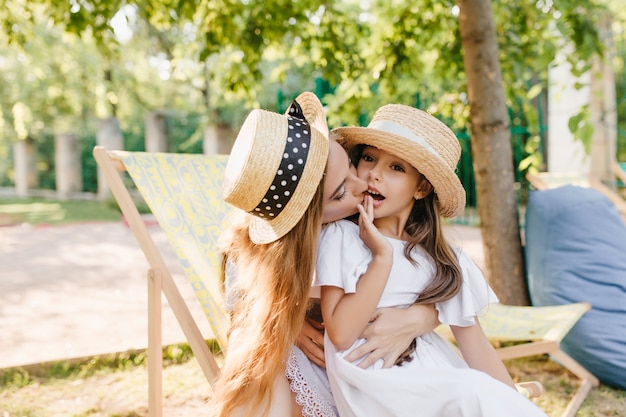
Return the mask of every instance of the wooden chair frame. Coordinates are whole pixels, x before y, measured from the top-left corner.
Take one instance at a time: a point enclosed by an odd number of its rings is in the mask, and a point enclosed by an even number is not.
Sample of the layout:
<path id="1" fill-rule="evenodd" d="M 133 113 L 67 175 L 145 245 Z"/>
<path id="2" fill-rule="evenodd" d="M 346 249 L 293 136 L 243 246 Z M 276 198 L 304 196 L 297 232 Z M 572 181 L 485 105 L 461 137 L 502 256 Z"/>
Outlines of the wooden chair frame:
<path id="1" fill-rule="evenodd" d="M 591 305 L 586 302 L 555 306 L 511 306 L 499 304 L 494 304 L 489 307 L 485 316 L 479 318 L 482 327 L 489 339 L 497 344 L 503 342 L 512 342 L 517 343 L 502 347 L 498 347 L 496 351 L 503 360 L 546 354 L 553 360 L 573 374 L 579 379 L 579 386 L 569 402 L 561 417 L 574 417 L 592 387 L 600 385 L 598 379 L 575 360 L 561 349 L 560 342 L 584 314 L 591 309 Z"/>
<path id="2" fill-rule="evenodd" d="M 149 408 L 148 417 L 161 417 L 163 406 L 163 385 L 162 378 L 163 362 L 161 293 L 165 295 L 168 302 L 187 339 L 192 350 L 207 380 L 212 386 L 221 372 L 215 357 L 209 348 L 174 280 L 170 271 L 152 238 L 121 175 L 126 170 L 117 153 L 97 146 L 93 152 L 95 158 L 125 219 L 136 238 L 149 264 L 147 275 L 148 286 L 148 370 L 149 386 L 148 390 Z"/>
<path id="3" fill-rule="evenodd" d="M 591 308 L 590 304 L 584 302 L 564 305 L 540 307 L 536 306 L 513 306 L 496 303 L 488 306 L 483 314 L 479 316 L 479 320 L 485 334 L 495 347 L 500 358 L 504 360 L 528 357 L 538 355 L 549 355 L 551 359 L 579 378 L 579 386 L 560 417 L 575 417 L 577 411 L 591 389 L 599 384 L 598 379 L 581 365 L 562 350 L 560 344 L 562 340 L 583 315 Z M 534 390 L 527 396 L 531 398 L 540 396 L 543 391 L 542 385 L 536 381 L 516 383 L 518 390 L 522 392 L 526 389 Z M 442 325 L 436 330 L 443 336 L 453 342 L 454 337 L 448 325 Z"/>
<path id="4" fill-rule="evenodd" d="M 163 293 L 172 309 L 207 380 L 212 387 L 220 373 L 220 368 L 214 355 L 209 348 L 180 292 L 164 259 L 152 238 L 129 190 L 124 181 L 124 172 L 128 170 L 123 158 L 137 154 L 147 155 L 150 159 L 153 155 L 137 152 L 109 151 L 97 145 L 92 152 L 127 223 L 137 240 L 149 264 L 147 275 L 148 281 L 148 382 L 149 417 L 161 417 L 163 408 L 162 347 L 161 293 Z M 543 343 L 535 343 L 524 350 L 522 356 L 526 356 L 530 352 L 558 354 L 558 344 L 547 341 Z M 532 398 L 541 395 L 543 389 L 540 383 L 532 381 L 517 384 L 519 391 Z M 224 320 L 218 321 L 217 325 L 211 326 L 216 334 L 221 347 L 225 350 L 225 337 Z M 225 161 L 225 156 L 177 155 L 181 158 L 205 158 L 207 163 Z M 501 351 L 510 357 L 517 354 L 518 349 Z M 215 298 L 222 298 L 219 294 L 213 294 Z M 160 225 L 159 215 L 155 214 Z"/>

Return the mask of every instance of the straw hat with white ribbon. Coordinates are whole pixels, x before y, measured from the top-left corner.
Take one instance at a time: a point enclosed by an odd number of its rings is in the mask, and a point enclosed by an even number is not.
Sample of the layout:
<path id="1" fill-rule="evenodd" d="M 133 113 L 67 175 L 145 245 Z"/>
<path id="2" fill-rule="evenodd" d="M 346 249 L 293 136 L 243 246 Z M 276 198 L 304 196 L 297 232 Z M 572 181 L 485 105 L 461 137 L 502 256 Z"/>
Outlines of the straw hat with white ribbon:
<path id="1" fill-rule="evenodd" d="M 251 240 L 257 244 L 265 244 L 275 241 L 290 231 L 302 217 L 309 205 L 319 185 L 327 163 L 329 148 L 328 129 L 323 107 L 319 100 L 313 93 L 306 92 L 295 98 L 285 115 L 259 109 L 253 111 L 248 115 L 239 132 L 231 151 L 227 164 L 222 192 L 224 201 L 252 215 L 249 231 Z"/>
<path id="2" fill-rule="evenodd" d="M 373 146 L 396 156 L 408 162 L 427 178 L 434 188 L 441 216 L 454 218 L 463 212 L 465 205 L 465 191 L 455 171 L 461 152 L 459 141 L 451 129 L 438 119 L 428 113 L 410 106 L 398 104 L 389 104 L 378 109 L 368 127 L 345 127 L 333 129 L 339 135 L 338 141 L 349 150 L 360 143 Z"/>

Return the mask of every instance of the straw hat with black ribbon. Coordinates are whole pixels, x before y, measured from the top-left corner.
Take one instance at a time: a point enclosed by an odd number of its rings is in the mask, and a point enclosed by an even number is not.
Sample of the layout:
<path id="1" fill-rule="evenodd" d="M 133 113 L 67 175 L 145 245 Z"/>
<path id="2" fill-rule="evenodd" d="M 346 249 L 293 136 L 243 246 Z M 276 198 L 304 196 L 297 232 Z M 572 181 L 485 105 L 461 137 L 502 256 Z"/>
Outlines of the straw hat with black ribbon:
<path id="1" fill-rule="evenodd" d="M 442 122 L 428 113 L 410 106 L 398 104 L 389 104 L 378 109 L 368 127 L 345 127 L 333 129 L 339 135 L 338 141 L 349 150 L 360 144 L 370 145 L 394 155 L 408 162 L 427 178 L 434 188 L 441 216 L 454 218 L 463 212 L 465 205 L 465 191 L 455 171 L 461 152 L 459 141 L 451 129 Z"/>
<path id="2" fill-rule="evenodd" d="M 284 115 L 260 109 L 254 110 L 248 115 L 241 128 L 233 146 L 227 163 L 222 193 L 226 202 L 252 215 L 249 229 L 250 239 L 257 244 L 266 244 L 279 239 L 291 230 L 303 216 L 316 192 L 326 167 L 329 149 L 328 129 L 323 107 L 319 100 L 313 93 L 305 92 L 297 97 Z"/>

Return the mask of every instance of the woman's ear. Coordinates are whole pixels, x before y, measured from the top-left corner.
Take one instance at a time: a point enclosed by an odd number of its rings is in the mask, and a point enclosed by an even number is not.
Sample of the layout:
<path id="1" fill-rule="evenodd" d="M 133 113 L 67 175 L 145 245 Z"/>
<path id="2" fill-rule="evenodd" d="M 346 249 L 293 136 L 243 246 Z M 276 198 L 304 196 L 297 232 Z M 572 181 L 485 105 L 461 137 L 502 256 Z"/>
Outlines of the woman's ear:
<path id="1" fill-rule="evenodd" d="M 422 177 L 419 184 L 418 183 L 417 189 L 414 195 L 414 199 L 417 200 L 424 198 L 430 194 L 433 190 L 434 189 L 431 183 L 424 177 Z"/>

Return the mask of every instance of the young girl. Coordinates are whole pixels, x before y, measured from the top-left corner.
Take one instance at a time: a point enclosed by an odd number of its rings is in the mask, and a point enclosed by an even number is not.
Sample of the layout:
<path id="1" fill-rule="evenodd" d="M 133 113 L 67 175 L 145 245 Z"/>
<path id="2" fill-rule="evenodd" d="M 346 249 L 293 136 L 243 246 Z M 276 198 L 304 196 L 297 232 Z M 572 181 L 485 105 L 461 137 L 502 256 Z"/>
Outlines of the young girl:
<path id="1" fill-rule="evenodd" d="M 327 370 L 335 402 L 341 416 L 453 416 L 518 416 L 523 417 L 546 416 L 541 410 L 516 391 L 507 370 L 486 338 L 476 318 L 484 308 L 498 300 L 480 271 L 467 255 L 458 249 L 452 249 L 444 239 L 440 218 L 457 216 L 464 208 L 465 193 L 454 171 L 461 151 L 454 133 L 437 119 L 417 109 L 402 105 L 387 105 L 378 110 L 368 128 L 337 128 L 347 149 L 356 146 L 358 176 L 368 182 L 368 194 L 360 211 L 359 224 L 344 220 L 328 225 L 320 236 L 315 284 L 321 286 L 321 305 L 326 331 L 325 346 Z M 414 303 L 435 303 L 441 322 L 450 325 L 465 361 L 434 331 L 417 338 L 412 352 L 398 365 L 385 364 L 380 361 L 365 369 L 344 358 L 363 342 L 360 337 L 376 307 L 410 306 Z"/>

